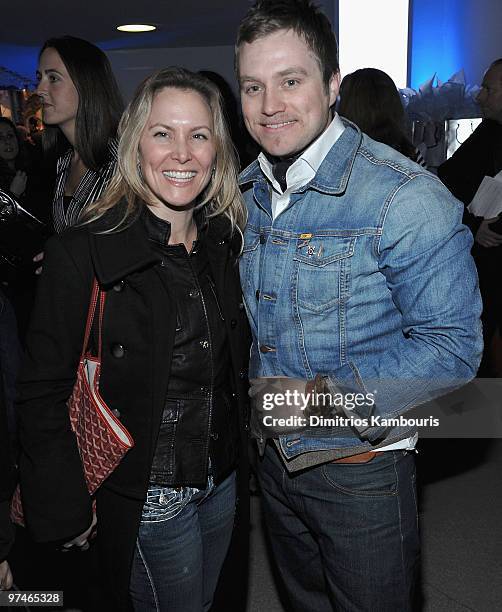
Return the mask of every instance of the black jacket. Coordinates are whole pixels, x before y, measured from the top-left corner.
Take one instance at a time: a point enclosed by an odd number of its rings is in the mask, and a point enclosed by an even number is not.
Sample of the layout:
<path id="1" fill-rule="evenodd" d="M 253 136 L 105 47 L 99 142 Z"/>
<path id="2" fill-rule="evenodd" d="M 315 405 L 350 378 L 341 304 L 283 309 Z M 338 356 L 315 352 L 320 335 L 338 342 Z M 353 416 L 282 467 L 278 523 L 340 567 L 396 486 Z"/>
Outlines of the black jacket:
<path id="1" fill-rule="evenodd" d="M 27 352 L 20 379 L 18 403 L 22 451 L 20 470 L 23 503 L 28 526 L 37 541 L 66 540 L 85 530 L 91 523 L 91 501 L 86 489 L 76 442 L 70 427 L 66 402 L 71 393 L 82 346 L 85 322 L 94 274 L 107 294 L 103 326 L 103 347 L 100 392 L 109 407 L 120 412 L 120 418 L 136 442 L 98 494 L 98 537 L 105 563 L 104 574 L 114 585 L 119 596 L 126 597 L 130 566 L 168 384 L 165 365 L 170 362 L 175 330 L 175 311 L 169 300 L 165 279 L 156 268 L 158 258 L 149 245 L 143 223 L 138 219 L 125 230 L 108 234 L 94 233 L 113 223 L 113 219 L 105 218 L 92 226 L 71 229 L 47 242 L 43 271 L 27 340 Z M 245 461 L 246 436 L 247 376 L 249 337 L 246 316 L 241 304 L 237 260 L 240 244 L 238 235 L 231 236 L 226 218 L 211 219 L 205 239 L 218 298 L 222 306 L 228 335 L 234 387 L 238 399 L 241 436 L 241 459 Z M 246 518 L 247 476 L 243 474 L 240 506 Z"/>

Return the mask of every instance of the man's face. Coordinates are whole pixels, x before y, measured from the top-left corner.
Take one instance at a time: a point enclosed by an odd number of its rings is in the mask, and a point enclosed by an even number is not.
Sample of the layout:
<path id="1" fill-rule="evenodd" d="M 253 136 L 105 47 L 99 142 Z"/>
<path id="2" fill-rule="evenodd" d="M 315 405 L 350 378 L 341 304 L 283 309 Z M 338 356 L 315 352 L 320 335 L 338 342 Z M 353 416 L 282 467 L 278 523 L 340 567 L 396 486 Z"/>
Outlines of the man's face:
<path id="1" fill-rule="evenodd" d="M 485 74 L 480 91 L 477 97 L 477 101 L 481 107 L 484 117 L 502 123 L 502 65 L 498 65 L 489 69 Z"/>
<path id="2" fill-rule="evenodd" d="M 333 75 L 327 90 L 323 82 L 319 61 L 301 37 L 291 30 L 280 30 L 253 42 L 242 44 L 239 50 L 239 78 L 243 116 L 248 131 L 264 151 L 274 156 L 287 157 L 303 150 L 325 130 L 331 121 L 331 113 L 330 108 L 336 100 L 339 87 L 339 74 Z"/>

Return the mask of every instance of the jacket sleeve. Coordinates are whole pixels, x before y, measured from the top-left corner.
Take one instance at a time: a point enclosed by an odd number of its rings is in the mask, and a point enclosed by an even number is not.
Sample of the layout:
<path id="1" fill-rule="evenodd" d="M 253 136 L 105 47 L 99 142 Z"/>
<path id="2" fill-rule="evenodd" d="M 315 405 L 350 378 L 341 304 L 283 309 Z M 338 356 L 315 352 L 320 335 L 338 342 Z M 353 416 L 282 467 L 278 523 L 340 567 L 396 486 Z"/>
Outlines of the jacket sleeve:
<path id="1" fill-rule="evenodd" d="M 353 410 L 361 417 L 368 418 L 371 414 L 386 417 L 397 416 L 416 405 L 432 399 L 466 383 L 475 376 L 482 353 L 481 303 L 475 266 L 470 254 L 472 235 L 462 223 L 462 207 L 435 178 L 427 174 L 419 174 L 403 183 L 389 199 L 383 223 L 382 235 L 376 249 L 379 270 L 384 276 L 394 304 L 400 314 L 402 331 L 397 342 L 386 347 L 378 359 L 368 359 L 359 364 L 350 363 L 329 374 L 329 383 L 347 389 L 374 393 L 375 405 Z M 381 432 L 370 428 L 362 435 L 370 440 L 377 439 Z"/>
<path id="2" fill-rule="evenodd" d="M 84 329 L 91 291 L 91 266 L 86 274 L 76 263 L 65 244 L 71 245 L 71 241 L 53 236 L 46 245 L 44 263 L 26 343 L 26 351 L 18 387 L 18 412 L 21 444 L 20 475 L 22 498 L 26 522 L 35 539 L 42 542 L 68 539 L 84 531 L 90 525 L 92 517 L 91 502 L 85 482 L 75 436 L 72 432 L 66 403 L 72 392 L 83 342 Z"/>

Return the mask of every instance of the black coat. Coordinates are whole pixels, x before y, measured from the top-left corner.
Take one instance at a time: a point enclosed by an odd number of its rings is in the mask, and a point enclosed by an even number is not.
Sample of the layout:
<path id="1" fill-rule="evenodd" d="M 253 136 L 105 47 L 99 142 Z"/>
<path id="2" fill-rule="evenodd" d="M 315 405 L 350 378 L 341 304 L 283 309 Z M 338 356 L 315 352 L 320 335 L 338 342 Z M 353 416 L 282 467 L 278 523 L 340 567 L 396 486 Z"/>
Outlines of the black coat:
<path id="1" fill-rule="evenodd" d="M 140 218 L 122 232 L 103 234 L 95 231 L 112 223 L 105 218 L 94 226 L 75 228 L 50 239 L 46 246 L 44 266 L 27 340 L 27 351 L 20 381 L 18 402 L 22 451 L 20 470 L 23 503 L 27 524 L 35 539 L 42 542 L 68 540 L 85 530 L 91 523 L 91 502 L 86 488 L 75 438 L 71 431 L 66 402 L 72 391 L 83 340 L 84 329 L 94 274 L 107 294 L 103 326 L 102 371 L 100 385 L 101 394 L 110 408 L 119 410 L 121 419 L 136 443 L 97 493 L 98 541 L 109 593 L 113 593 L 120 609 L 125 609 L 131 562 L 165 398 L 176 323 L 175 305 L 169 301 L 164 278 L 155 267 L 159 257 L 150 248 L 144 226 Z M 219 300 L 222 306 L 229 343 L 234 384 L 238 399 L 242 438 L 241 458 L 245 465 L 246 434 L 247 376 L 249 335 L 245 313 L 242 307 L 237 263 L 240 241 L 237 233 L 231 238 L 228 223 L 224 218 L 211 219 L 204 239 Z M 240 499 L 241 525 L 247 532 L 247 471 L 241 473 Z"/>
<path id="2" fill-rule="evenodd" d="M 10 520 L 10 502 L 15 484 L 14 475 L 14 470 L 10 451 L 11 447 L 11 442 L 9 433 L 3 384 L 3 377 L 0 370 L 0 563 L 5 560 L 13 543 L 14 535 L 13 525 Z M 1 303 L 2 297 L 0 294 L 0 308 L 2 307 Z"/>

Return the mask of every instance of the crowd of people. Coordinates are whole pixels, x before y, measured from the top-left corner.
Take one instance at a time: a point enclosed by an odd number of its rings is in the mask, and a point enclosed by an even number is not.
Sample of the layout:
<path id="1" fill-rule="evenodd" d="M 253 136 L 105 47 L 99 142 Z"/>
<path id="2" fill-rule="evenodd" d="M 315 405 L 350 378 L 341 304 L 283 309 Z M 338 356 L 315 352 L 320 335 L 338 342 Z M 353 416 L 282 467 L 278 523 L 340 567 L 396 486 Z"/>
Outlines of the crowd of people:
<path id="1" fill-rule="evenodd" d="M 32 142 L 23 143 L 13 122 L 0 117 L 0 187 L 49 224 L 52 235 L 32 262 L 38 288 L 27 331 L 6 340 L 16 323 L 8 291 L 0 293 L 0 590 L 42 588 L 23 568 L 25 556 L 49 549 L 70 567 L 82 562 L 95 592 L 92 601 L 75 601 L 75 607 L 93 610 L 190 612 L 245 609 L 249 526 L 249 453 L 258 479 L 271 546 L 290 609 L 299 612 L 414 610 L 420 550 L 414 457 L 418 429 L 400 423 L 384 427 L 371 418 L 399 418 L 412 407 L 465 384 L 475 376 L 484 350 L 480 320 L 483 296 L 484 345 L 492 345 L 500 329 L 500 291 L 493 278 L 502 238 L 490 219 L 471 218 L 457 198 L 468 206 L 484 176 L 502 171 L 502 59 L 489 66 L 478 99 L 486 119 L 459 151 L 432 176 L 411 141 L 399 92 L 389 75 L 369 67 L 340 78 L 336 38 L 328 18 L 308 0 L 257 0 L 242 21 L 237 36 L 235 62 L 244 123 L 258 154 L 241 173 L 236 147 L 247 155 L 252 148 L 240 141 L 238 122 L 228 122 L 229 106 L 213 74 L 165 67 L 142 82 L 125 109 L 107 56 L 93 44 L 70 36 L 52 37 L 41 46 L 37 74 L 43 117 L 43 152 Z M 107 441 L 89 459 L 70 409 L 88 393 L 122 452 L 94 487 L 90 483 L 108 459 Z M 309 417 L 319 414 L 315 394 L 363 396 L 366 401 L 339 410 L 346 423 L 317 427 Z M 267 420 L 265 403 L 279 391 L 299 393 L 306 403 L 286 405 L 294 424 Z M 57 572 L 48 572 L 44 589 L 70 588 Z M 24 549 L 12 558 L 14 532 L 9 509 L 14 495 L 12 518 L 22 523 L 16 537 Z M 494 360 L 485 352 L 483 374 L 494 374 Z M 15 357 L 22 343 L 24 351 L 21 369 Z M 91 385 L 83 390 L 81 376 L 89 377 Z"/>

